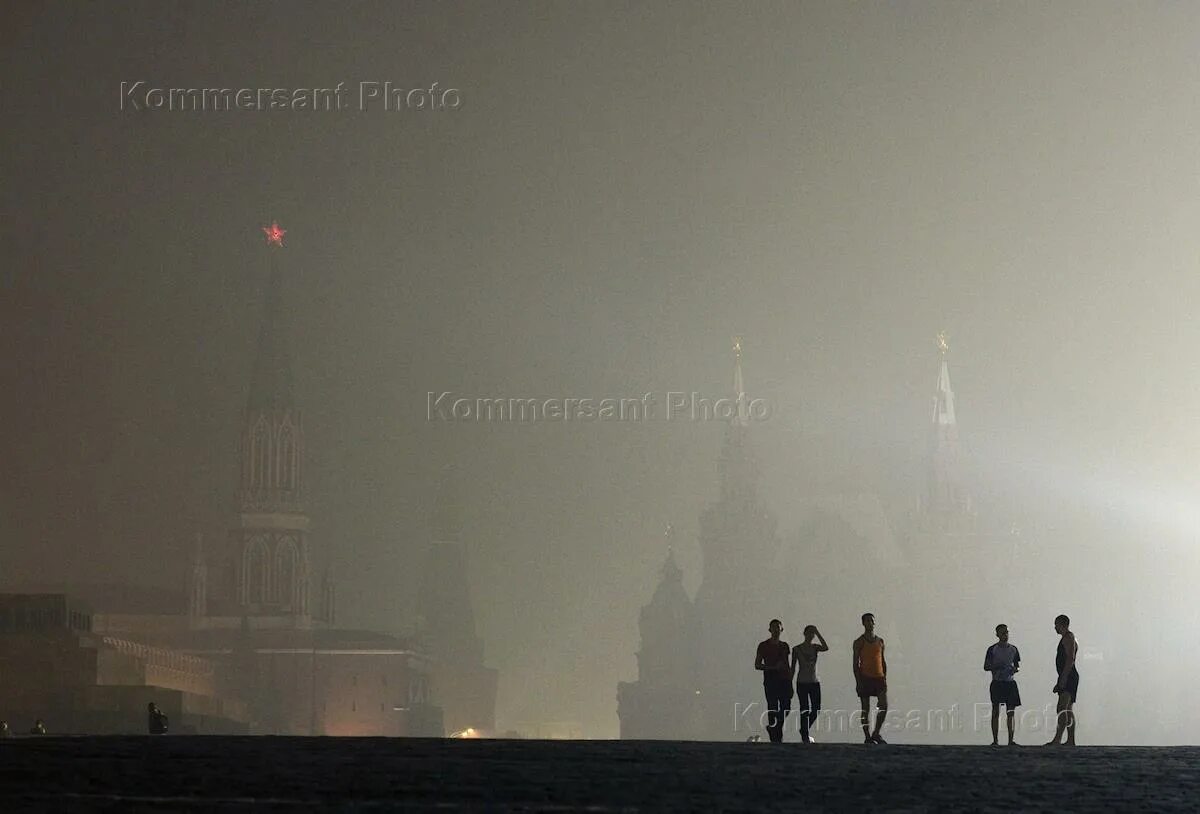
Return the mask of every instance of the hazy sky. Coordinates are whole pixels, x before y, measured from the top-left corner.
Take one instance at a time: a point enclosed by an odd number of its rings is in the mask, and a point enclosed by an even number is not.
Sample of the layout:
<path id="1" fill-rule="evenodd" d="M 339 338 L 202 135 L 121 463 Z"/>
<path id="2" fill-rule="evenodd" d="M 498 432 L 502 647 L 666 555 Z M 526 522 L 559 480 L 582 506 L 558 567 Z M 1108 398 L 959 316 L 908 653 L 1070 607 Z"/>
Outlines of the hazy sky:
<path id="1" fill-rule="evenodd" d="M 391 629 L 406 627 L 436 473 L 447 462 L 461 467 L 475 607 L 490 663 L 501 670 L 499 722 L 578 720 L 588 735 L 615 735 L 615 682 L 636 676 L 637 612 L 653 590 L 670 521 L 690 588 L 698 579 L 697 514 L 716 494 L 717 423 L 466 425 L 426 421 L 428 390 L 476 396 L 637 397 L 677 390 L 724 396 L 731 375 L 730 334 L 744 334 L 747 388 L 779 406 L 758 437 L 766 497 L 786 538 L 796 532 L 798 497 L 820 492 L 873 491 L 899 507 L 914 502 L 937 361 L 934 333 L 949 330 L 962 436 L 1001 494 L 1023 484 L 1086 512 L 1099 504 L 1147 521 L 1199 495 L 1200 391 L 1197 387 L 1200 138 L 1200 7 L 1181 3 L 799 3 L 5 4 L 0 32 L 4 126 L 0 132 L 0 335 L 8 360 L 0 369 L 0 581 L 9 586 L 51 576 L 180 585 L 192 529 L 227 527 L 235 485 L 238 424 L 248 385 L 264 280 L 262 225 L 277 217 L 285 228 L 298 392 L 306 414 L 314 546 L 338 566 L 344 623 Z M 156 87 L 329 87 L 344 81 L 351 109 L 363 81 L 459 89 L 461 108 L 442 111 L 121 111 L 121 81 Z"/>

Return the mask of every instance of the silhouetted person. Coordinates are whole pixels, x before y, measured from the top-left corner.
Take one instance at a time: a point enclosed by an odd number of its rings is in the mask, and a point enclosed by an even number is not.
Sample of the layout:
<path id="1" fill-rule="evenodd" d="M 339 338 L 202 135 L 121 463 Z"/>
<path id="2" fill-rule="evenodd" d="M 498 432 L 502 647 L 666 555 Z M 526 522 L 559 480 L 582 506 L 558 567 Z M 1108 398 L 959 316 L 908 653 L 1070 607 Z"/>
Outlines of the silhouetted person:
<path id="1" fill-rule="evenodd" d="M 880 733 L 888 707 L 886 673 L 885 644 L 883 639 L 874 634 L 874 614 L 864 613 L 861 618 L 865 632 L 854 641 L 852 651 L 852 668 L 856 683 L 856 691 L 861 703 L 864 742 L 868 744 L 886 744 Z M 874 731 L 869 730 L 870 697 L 877 697 L 877 710 Z"/>
<path id="2" fill-rule="evenodd" d="M 1019 671 L 1020 655 L 1018 649 L 1009 642 L 1009 634 L 1006 624 L 996 625 L 995 631 L 998 641 L 987 649 L 983 669 L 992 673 L 992 680 L 990 685 L 992 746 L 998 746 L 999 722 L 999 711 L 1001 704 L 1005 706 L 1008 737 L 1008 745 L 1014 745 L 1015 710 L 1021 703 L 1015 673 Z"/>
<path id="3" fill-rule="evenodd" d="M 4 720 L 0 720 L 0 738 L 6 738 L 11 737 L 11 731 L 8 722 Z"/>
<path id="4" fill-rule="evenodd" d="M 821 689 L 816 669 L 818 654 L 829 649 L 823 637 L 814 625 L 809 625 L 804 628 L 804 642 L 794 647 L 792 651 L 792 671 L 795 675 L 796 691 L 801 736 L 803 743 L 810 743 L 810 724 L 815 722 L 821 706 Z"/>
<path id="5" fill-rule="evenodd" d="M 778 743 L 783 741 L 783 728 L 791 703 L 791 669 L 789 663 L 790 648 L 780 637 L 783 627 L 779 619 L 772 619 L 769 624 L 770 638 L 758 644 L 754 669 L 763 671 L 763 682 L 767 705 L 767 723 L 766 727 L 771 742 Z"/>
<path id="6" fill-rule="evenodd" d="M 1076 722 L 1072 706 L 1076 701 L 1079 682 L 1079 674 L 1075 666 L 1078 650 L 1078 645 L 1073 633 L 1069 629 L 1070 619 L 1065 615 L 1058 615 L 1053 626 L 1060 637 L 1056 655 L 1056 682 L 1052 690 L 1058 697 L 1057 708 L 1057 721 L 1055 737 L 1045 745 L 1060 745 L 1065 730 L 1067 738 L 1066 745 L 1076 746 Z"/>
<path id="7" fill-rule="evenodd" d="M 153 701 L 148 704 L 148 732 L 152 735 L 159 735 L 166 734 L 168 730 L 168 716 L 159 709 Z"/>
<path id="8" fill-rule="evenodd" d="M 38 717 L 30 731 L 30 735 L 46 735 L 46 730 L 43 721 Z"/>

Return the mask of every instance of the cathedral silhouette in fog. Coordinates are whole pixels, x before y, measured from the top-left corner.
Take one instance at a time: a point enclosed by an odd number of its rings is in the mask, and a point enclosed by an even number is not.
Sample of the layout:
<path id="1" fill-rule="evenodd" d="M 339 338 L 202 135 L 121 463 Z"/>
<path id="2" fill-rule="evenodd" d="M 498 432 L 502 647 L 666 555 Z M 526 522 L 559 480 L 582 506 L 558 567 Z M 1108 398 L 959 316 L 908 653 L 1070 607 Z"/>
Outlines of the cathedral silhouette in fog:
<path id="1" fill-rule="evenodd" d="M 765 590 L 764 575 L 771 575 L 779 550 L 775 516 L 757 498 L 758 467 L 750 443 L 751 428 L 742 373 L 740 341 L 735 343 L 734 392 L 738 408 L 728 424 L 718 464 L 719 497 L 700 517 L 700 544 L 704 566 L 702 582 L 693 603 L 682 584 L 682 574 L 669 551 L 658 588 L 640 616 L 641 645 L 638 654 L 638 681 L 618 685 L 618 711 L 622 738 L 722 739 L 752 657 L 744 654 L 748 637 L 757 634 L 769 617 L 770 590 Z"/>
<path id="2" fill-rule="evenodd" d="M 857 710 L 849 664 L 850 643 L 860 632 L 860 613 L 874 612 L 887 643 L 891 705 L 929 717 L 910 725 L 911 740 L 962 741 L 962 728 L 980 694 L 975 651 L 999 620 L 1023 632 L 1045 629 L 1044 609 L 1014 602 L 1012 586 L 1053 597 L 1053 570 L 1045 568 L 1048 552 L 1034 547 L 1012 522 L 981 515 L 973 499 L 959 444 L 955 397 L 951 384 L 946 336 L 938 335 L 939 360 L 919 508 L 893 518 L 873 494 L 830 496 L 808 501 L 808 520 L 793 543 L 780 542 L 775 517 L 758 496 L 759 472 L 753 449 L 755 429 L 742 411 L 727 426 L 717 465 L 718 495 L 700 516 L 701 581 L 693 601 L 684 588 L 681 572 L 669 548 L 658 586 L 639 616 L 638 679 L 617 686 L 621 738 L 741 740 L 758 733 L 763 700 L 760 675 L 752 669 L 755 643 L 766 637 L 769 618 L 784 620 L 784 639 L 795 646 L 806 623 L 818 624 L 833 649 L 820 663 L 827 711 L 833 709 L 823 724 L 849 732 L 846 710 Z M 741 404 L 746 402 L 740 343 L 735 343 L 734 392 Z M 1103 670 L 1092 669 L 1093 681 L 1103 681 Z"/>

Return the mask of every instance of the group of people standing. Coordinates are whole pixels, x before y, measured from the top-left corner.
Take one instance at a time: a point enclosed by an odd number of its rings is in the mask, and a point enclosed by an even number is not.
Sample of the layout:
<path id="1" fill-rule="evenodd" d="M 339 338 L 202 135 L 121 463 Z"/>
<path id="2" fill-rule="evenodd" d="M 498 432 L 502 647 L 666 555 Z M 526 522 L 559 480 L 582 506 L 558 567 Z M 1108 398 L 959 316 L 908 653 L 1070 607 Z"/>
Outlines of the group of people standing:
<path id="1" fill-rule="evenodd" d="M 804 627 L 804 642 L 791 648 L 781 637 L 783 626 L 780 620 L 772 619 L 769 624 L 770 637 L 758 645 L 754 668 L 762 672 L 766 702 L 767 731 L 771 742 L 782 742 L 784 725 L 791 708 L 793 686 L 798 705 L 800 735 L 804 743 L 812 743 L 811 729 L 821 709 L 821 688 L 816 669 L 818 654 L 830 650 L 825 640 L 814 624 Z M 852 651 L 852 668 L 862 713 L 861 724 L 865 744 L 887 744 L 881 735 L 888 707 L 885 641 L 875 634 L 874 614 L 864 613 L 861 618 L 864 633 L 854 640 Z M 986 650 L 983 669 L 993 675 L 990 687 L 992 746 L 999 746 L 999 714 L 1001 706 L 1005 707 L 1008 739 L 1008 745 L 1015 745 L 1015 709 L 1022 703 L 1015 677 L 1020 667 L 1020 652 L 1010 641 L 1008 627 L 1002 623 L 995 628 L 997 641 Z M 1053 626 L 1060 637 L 1056 657 L 1056 681 L 1052 690 L 1057 697 L 1057 722 L 1055 736 L 1046 746 L 1065 744 L 1075 746 L 1076 722 L 1073 708 L 1079 687 L 1079 675 L 1076 665 L 1078 646 L 1066 615 L 1058 615 Z M 871 727 L 870 701 L 876 698 L 876 714 Z"/>

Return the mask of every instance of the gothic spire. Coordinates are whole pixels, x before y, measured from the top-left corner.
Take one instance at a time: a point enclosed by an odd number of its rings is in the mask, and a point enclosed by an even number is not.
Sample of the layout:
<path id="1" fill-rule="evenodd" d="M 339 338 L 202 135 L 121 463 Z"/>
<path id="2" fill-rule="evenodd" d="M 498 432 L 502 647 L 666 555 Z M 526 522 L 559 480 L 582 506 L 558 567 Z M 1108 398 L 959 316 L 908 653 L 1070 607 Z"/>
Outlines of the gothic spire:
<path id="1" fill-rule="evenodd" d="M 733 418 L 733 424 L 740 427 L 746 427 L 749 422 L 749 414 L 741 364 L 742 340 L 741 336 L 735 336 L 733 340 L 734 362 L 734 394 L 736 402 L 736 411 Z"/>
<path id="2" fill-rule="evenodd" d="M 251 411 L 289 410 L 295 407 L 291 358 L 286 333 L 287 322 L 282 293 L 282 259 L 284 231 L 275 224 L 271 227 L 265 227 L 269 270 L 258 349 L 247 407 Z"/>
<path id="3" fill-rule="evenodd" d="M 755 482 L 757 478 L 757 466 L 748 441 L 749 412 L 742 368 L 742 338 L 735 336 L 733 340 L 734 362 L 733 378 L 735 407 L 726 430 L 726 435 L 718 465 L 722 499 L 755 499 Z"/>
<path id="4" fill-rule="evenodd" d="M 641 615 L 641 623 L 643 638 L 643 646 L 647 645 L 647 635 L 653 638 L 654 631 L 648 629 L 648 625 L 654 626 L 654 617 L 657 615 L 667 628 L 682 623 L 692 604 L 682 583 L 683 573 L 675 558 L 674 549 L 674 530 L 672 525 L 668 524 L 665 533 L 667 549 L 665 558 L 660 570 L 660 580 L 648 605 L 643 608 Z"/>
<path id="5" fill-rule="evenodd" d="M 668 523 L 664 533 L 667 543 L 667 551 L 666 558 L 661 570 L 661 574 L 663 581 L 679 581 L 682 577 L 682 571 L 676 561 L 674 553 L 674 539 L 675 533 L 673 525 Z"/>
<path id="6" fill-rule="evenodd" d="M 954 404 L 954 394 L 951 386 L 947 360 L 948 344 L 948 335 L 942 330 L 937 337 L 941 358 L 936 393 L 934 401 L 933 423 L 936 429 L 956 427 L 956 422 Z"/>
<path id="7" fill-rule="evenodd" d="M 309 599 L 311 591 L 308 520 L 304 512 L 305 455 L 303 418 L 294 397 L 285 308 L 282 293 L 284 230 L 276 223 L 264 228 L 269 274 L 265 293 L 262 323 L 242 431 L 241 454 L 240 522 L 232 538 L 234 568 L 226 575 L 233 580 L 227 595 L 235 598 L 241 614 L 287 616 L 295 624 L 305 623 L 310 616 Z"/>
<path id="8" fill-rule="evenodd" d="M 944 331 L 937 335 L 940 358 L 939 374 L 933 400 L 930 447 L 929 491 L 927 509 L 939 518 L 935 523 L 944 528 L 962 528 L 970 513 L 970 500 L 963 483 L 959 462 L 958 433 L 955 409 L 955 395 L 951 386 L 947 359 L 948 349 L 948 337 Z"/>

